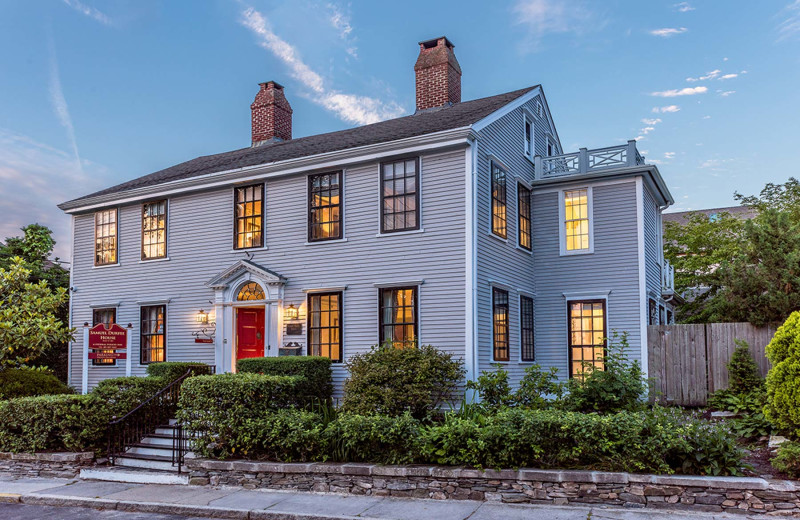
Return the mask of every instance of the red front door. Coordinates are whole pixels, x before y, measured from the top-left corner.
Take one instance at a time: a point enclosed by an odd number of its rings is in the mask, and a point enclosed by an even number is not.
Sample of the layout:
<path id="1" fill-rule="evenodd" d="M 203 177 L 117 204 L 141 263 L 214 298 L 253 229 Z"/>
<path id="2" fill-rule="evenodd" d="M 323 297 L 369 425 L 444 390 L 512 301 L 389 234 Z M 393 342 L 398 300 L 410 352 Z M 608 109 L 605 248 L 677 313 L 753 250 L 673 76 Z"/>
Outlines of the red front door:
<path id="1" fill-rule="evenodd" d="M 264 308 L 241 308 L 237 310 L 237 359 L 260 357 L 264 357 L 265 316 L 265 312 Z"/>

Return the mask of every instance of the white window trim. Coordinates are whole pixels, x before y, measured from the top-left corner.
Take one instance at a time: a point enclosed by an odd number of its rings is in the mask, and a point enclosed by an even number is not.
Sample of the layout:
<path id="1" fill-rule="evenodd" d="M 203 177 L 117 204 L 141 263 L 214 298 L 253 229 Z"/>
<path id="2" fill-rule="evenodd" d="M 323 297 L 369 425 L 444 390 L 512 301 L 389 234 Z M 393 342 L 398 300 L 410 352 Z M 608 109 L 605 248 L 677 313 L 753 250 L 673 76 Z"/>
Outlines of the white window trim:
<path id="1" fill-rule="evenodd" d="M 113 208 L 115 212 L 115 218 L 116 232 L 115 236 L 116 242 L 115 250 L 116 262 L 98 265 L 96 262 L 97 226 L 96 218 L 98 213 L 100 213 L 111 210 L 109 208 L 96 210 L 92 214 L 93 237 L 92 250 L 92 267 L 97 269 L 121 266 L 120 259 L 120 209 L 118 206 Z"/>
<path id="2" fill-rule="evenodd" d="M 545 156 L 550 157 L 560 155 L 561 150 L 559 148 L 557 140 L 548 132 L 545 137 Z M 552 147 L 554 154 L 550 155 L 546 153 L 547 151 L 548 145 L 552 145 Z"/>
<path id="3" fill-rule="evenodd" d="M 309 174 L 304 177 L 305 181 L 306 203 L 306 240 L 303 245 L 311 246 L 328 243 L 338 243 L 347 242 L 346 229 L 345 224 L 347 211 L 345 207 L 347 183 L 345 178 L 346 176 L 346 169 L 342 168 L 338 170 L 334 169 L 314 172 Z M 338 171 L 341 175 L 340 184 L 340 220 L 341 238 L 335 239 L 326 239 L 313 241 L 309 241 L 308 237 L 310 224 L 309 220 L 310 212 L 310 195 L 309 191 L 310 177 L 328 173 L 334 173 Z"/>
<path id="4" fill-rule="evenodd" d="M 594 236 L 593 199 L 593 192 L 592 185 L 572 188 L 564 188 L 559 190 L 559 242 L 560 256 L 568 256 L 590 254 L 594 254 Z M 588 249 L 574 250 L 568 251 L 566 247 L 565 191 L 575 191 L 584 189 L 587 191 L 587 206 L 589 225 L 589 245 Z"/>
<path id="5" fill-rule="evenodd" d="M 572 347 L 570 342 L 569 331 L 570 310 L 569 306 L 570 302 L 575 301 L 600 300 L 604 301 L 604 326 L 607 340 L 611 335 L 609 297 L 611 290 L 607 291 L 584 291 L 564 292 L 562 293 L 565 298 L 565 305 L 564 307 L 566 319 L 564 323 L 565 344 L 566 346 L 567 372 L 568 378 L 571 378 L 571 367 L 569 362 L 571 354 L 570 350 Z"/>
<path id="6" fill-rule="evenodd" d="M 523 155 L 531 160 L 536 155 L 535 150 L 535 118 L 530 111 L 523 107 L 523 126 L 522 130 L 523 142 Z M 525 133 L 525 126 L 530 123 L 531 129 L 531 136 L 530 149 L 528 149 Z"/>

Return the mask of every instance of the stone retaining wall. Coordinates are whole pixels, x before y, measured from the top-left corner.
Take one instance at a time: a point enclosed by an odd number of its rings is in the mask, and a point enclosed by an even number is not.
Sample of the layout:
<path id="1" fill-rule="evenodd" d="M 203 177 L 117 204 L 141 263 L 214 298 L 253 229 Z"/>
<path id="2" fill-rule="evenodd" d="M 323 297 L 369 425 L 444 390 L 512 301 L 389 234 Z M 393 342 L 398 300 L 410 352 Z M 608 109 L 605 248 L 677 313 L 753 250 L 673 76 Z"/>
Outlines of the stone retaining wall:
<path id="1" fill-rule="evenodd" d="M 94 465 L 94 454 L 89 452 L 43 453 L 16 453 L 0 452 L 0 472 L 20 477 L 65 478 L 77 478 L 81 468 L 88 467 Z"/>
<path id="2" fill-rule="evenodd" d="M 800 482 L 767 480 L 759 478 L 671 476 L 585 471 L 523 469 L 519 470 L 482 470 L 436 466 L 389 466 L 347 463 L 284 463 L 187 459 L 191 484 L 240 486 L 249 489 L 287 489 L 360 495 L 492 501 L 511 503 L 542 503 L 560 505 L 575 503 L 711 512 L 765 513 L 771 515 L 785 515 L 800 514 Z"/>

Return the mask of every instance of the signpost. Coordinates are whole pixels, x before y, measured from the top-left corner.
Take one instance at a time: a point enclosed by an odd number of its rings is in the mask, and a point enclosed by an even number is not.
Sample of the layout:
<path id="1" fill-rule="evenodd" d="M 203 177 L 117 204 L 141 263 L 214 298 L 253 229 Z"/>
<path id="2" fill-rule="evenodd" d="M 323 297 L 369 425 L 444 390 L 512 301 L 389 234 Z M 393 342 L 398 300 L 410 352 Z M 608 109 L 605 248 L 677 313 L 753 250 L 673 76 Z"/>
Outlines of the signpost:
<path id="1" fill-rule="evenodd" d="M 132 336 L 129 332 L 133 325 L 128 325 L 127 329 L 115 323 L 108 325 L 102 323 L 90 328 L 88 323 L 84 323 L 84 339 L 83 344 L 84 358 L 82 380 L 82 393 L 86 394 L 88 390 L 88 373 L 89 359 L 126 359 L 126 376 L 131 376 L 131 360 L 130 353 Z"/>

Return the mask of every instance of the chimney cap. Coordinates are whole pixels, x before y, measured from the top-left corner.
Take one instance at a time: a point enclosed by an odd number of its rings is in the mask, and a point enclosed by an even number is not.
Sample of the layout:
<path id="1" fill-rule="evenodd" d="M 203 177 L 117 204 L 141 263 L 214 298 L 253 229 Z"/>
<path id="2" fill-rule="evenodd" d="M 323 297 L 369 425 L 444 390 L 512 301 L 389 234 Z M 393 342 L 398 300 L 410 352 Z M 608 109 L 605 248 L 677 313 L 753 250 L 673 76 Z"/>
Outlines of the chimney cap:
<path id="1" fill-rule="evenodd" d="M 270 80 L 270 81 L 263 82 L 258 84 L 263 88 L 261 89 L 266 89 L 269 84 L 272 84 L 273 88 L 275 88 L 279 90 L 283 90 L 284 86 L 275 81 Z"/>
<path id="2" fill-rule="evenodd" d="M 454 48 L 454 44 L 445 36 L 440 37 L 436 38 L 419 42 L 419 46 L 420 45 L 425 48 L 433 48 L 438 46 L 440 40 L 444 40 L 445 46 L 452 49 Z"/>

